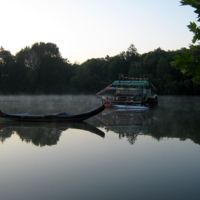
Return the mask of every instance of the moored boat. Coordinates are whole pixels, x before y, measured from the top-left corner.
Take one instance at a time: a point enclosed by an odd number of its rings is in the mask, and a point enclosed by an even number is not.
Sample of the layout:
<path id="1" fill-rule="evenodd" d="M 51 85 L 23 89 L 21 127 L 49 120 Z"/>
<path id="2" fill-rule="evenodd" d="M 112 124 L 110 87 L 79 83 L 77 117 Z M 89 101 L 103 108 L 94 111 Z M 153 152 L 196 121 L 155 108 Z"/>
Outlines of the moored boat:
<path id="1" fill-rule="evenodd" d="M 149 82 L 147 78 L 122 77 L 124 78 L 121 81 L 120 79 L 115 81 L 107 87 L 101 91 L 96 94 L 96 96 L 98 96 L 104 93 L 108 95 L 106 96 L 101 96 L 102 103 L 107 107 L 115 107 L 128 108 L 141 109 L 145 109 L 152 108 L 158 105 L 158 99 L 157 94 L 152 95 L 151 91 L 151 87 L 155 88 L 151 82 Z"/>
<path id="2" fill-rule="evenodd" d="M 0 117 L 5 119 L 21 121 L 28 121 L 47 122 L 59 122 L 78 121 L 82 121 L 92 117 L 103 111 L 105 108 L 104 104 L 103 106 L 102 104 L 101 106 L 93 110 L 84 113 L 71 115 L 65 112 L 56 114 L 37 115 L 27 114 L 29 113 L 15 114 L 7 113 L 0 110 Z"/>

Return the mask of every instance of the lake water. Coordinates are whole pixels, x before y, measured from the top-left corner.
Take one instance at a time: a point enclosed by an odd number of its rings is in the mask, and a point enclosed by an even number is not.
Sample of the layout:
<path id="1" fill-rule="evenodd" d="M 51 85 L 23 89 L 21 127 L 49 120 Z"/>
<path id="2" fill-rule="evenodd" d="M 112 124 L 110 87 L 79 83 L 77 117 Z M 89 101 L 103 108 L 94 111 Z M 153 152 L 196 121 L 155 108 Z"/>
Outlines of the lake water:
<path id="1" fill-rule="evenodd" d="M 115 109 L 107 109 L 96 116 L 82 123 L 36 123 L 8 122 L 0 119 L 0 150 L 1 154 L 0 169 L 1 174 L 0 185 L 0 200 L 20 200 L 24 199 L 33 200 L 67 199 L 71 200 L 110 199 L 146 199 L 187 200 L 200 199 L 200 101 L 200 97 L 184 97 L 160 96 L 158 109 L 142 111 Z M 38 114 L 66 112 L 74 114 L 91 110 L 101 105 L 100 100 L 93 96 L 0 96 L 0 109 L 6 112 Z"/>

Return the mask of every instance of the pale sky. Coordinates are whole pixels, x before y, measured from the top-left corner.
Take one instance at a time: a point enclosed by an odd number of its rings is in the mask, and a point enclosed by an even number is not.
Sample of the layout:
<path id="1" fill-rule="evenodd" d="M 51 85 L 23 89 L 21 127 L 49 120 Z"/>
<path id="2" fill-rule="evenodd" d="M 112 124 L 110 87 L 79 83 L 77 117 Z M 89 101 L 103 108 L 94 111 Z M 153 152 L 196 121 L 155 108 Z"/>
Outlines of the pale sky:
<path id="1" fill-rule="evenodd" d="M 196 15 L 193 8 L 189 6 L 180 6 L 180 0 L 0 0 L 1 9 L 0 14 L 1 23 L 0 24 L 0 46 L 9 51 L 14 55 L 24 47 L 29 46 L 37 42 L 49 42 L 54 43 L 58 46 L 63 58 L 67 58 L 72 63 L 77 62 L 82 63 L 88 59 L 105 57 L 107 55 L 114 56 L 127 49 L 131 43 L 134 44 L 140 54 L 151 51 L 159 47 L 165 50 L 176 50 L 184 47 L 188 48 L 193 36 L 187 27 L 191 20 L 196 22 Z"/>

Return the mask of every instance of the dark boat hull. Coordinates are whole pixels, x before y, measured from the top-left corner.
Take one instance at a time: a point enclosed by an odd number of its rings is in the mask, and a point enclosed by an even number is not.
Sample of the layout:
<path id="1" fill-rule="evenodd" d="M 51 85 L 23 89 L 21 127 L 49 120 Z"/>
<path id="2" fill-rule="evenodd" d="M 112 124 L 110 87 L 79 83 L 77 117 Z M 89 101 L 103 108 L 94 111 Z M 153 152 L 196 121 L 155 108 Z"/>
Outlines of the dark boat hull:
<path id="1" fill-rule="evenodd" d="M 0 117 L 6 119 L 20 121 L 28 121 L 47 122 L 61 122 L 78 121 L 82 121 L 92 117 L 103 111 L 105 108 L 105 106 L 103 105 L 101 106 L 88 112 L 79 114 L 71 115 L 67 113 L 51 114 L 43 115 L 39 115 L 21 114 L 13 114 L 4 112 L 0 110 Z"/>
<path id="2" fill-rule="evenodd" d="M 133 108 L 137 109 L 146 108 L 153 108 L 157 106 L 158 106 L 158 99 L 157 95 L 152 96 L 154 97 L 149 97 L 144 101 L 134 101 L 126 100 L 126 98 L 125 96 L 125 100 L 115 100 L 107 98 L 107 99 L 104 97 L 102 97 L 102 102 L 105 106 L 106 107 L 121 107 L 119 106 L 126 108 Z"/>

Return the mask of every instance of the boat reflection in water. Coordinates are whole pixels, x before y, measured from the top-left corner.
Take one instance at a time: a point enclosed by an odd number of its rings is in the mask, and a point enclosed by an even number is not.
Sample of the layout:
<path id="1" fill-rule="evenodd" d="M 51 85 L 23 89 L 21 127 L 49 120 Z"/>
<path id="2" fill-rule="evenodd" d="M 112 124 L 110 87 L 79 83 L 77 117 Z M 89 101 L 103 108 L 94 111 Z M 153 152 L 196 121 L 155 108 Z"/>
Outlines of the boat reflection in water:
<path id="1" fill-rule="evenodd" d="M 124 137 L 126 137 L 130 144 L 134 144 L 136 140 L 138 135 L 146 135 L 146 134 L 150 135 L 151 131 L 155 126 L 156 119 L 154 116 L 154 110 L 142 110 L 122 109 L 113 109 L 106 108 L 100 115 L 96 116 L 102 123 L 103 121 L 103 125 L 107 132 L 112 131 L 118 134 L 120 139 Z"/>
<path id="2" fill-rule="evenodd" d="M 49 146 L 57 144 L 61 135 L 63 131 L 67 131 L 67 129 L 77 129 L 87 131 L 91 133 L 95 134 L 101 137 L 105 137 L 105 133 L 100 130 L 97 128 L 85 122 L 73 122 L 61 123 L 57 123 L 29 122 L 21 122 L 1 121 L 0 124 L 0 139 L 3 143 L 7 138 L 9 138 L 15 133 L 19 136 L 22 141 L 26 141 L 27 143 L 31 142 L 37 146 L 42 146 L 49 145 Z"/>

